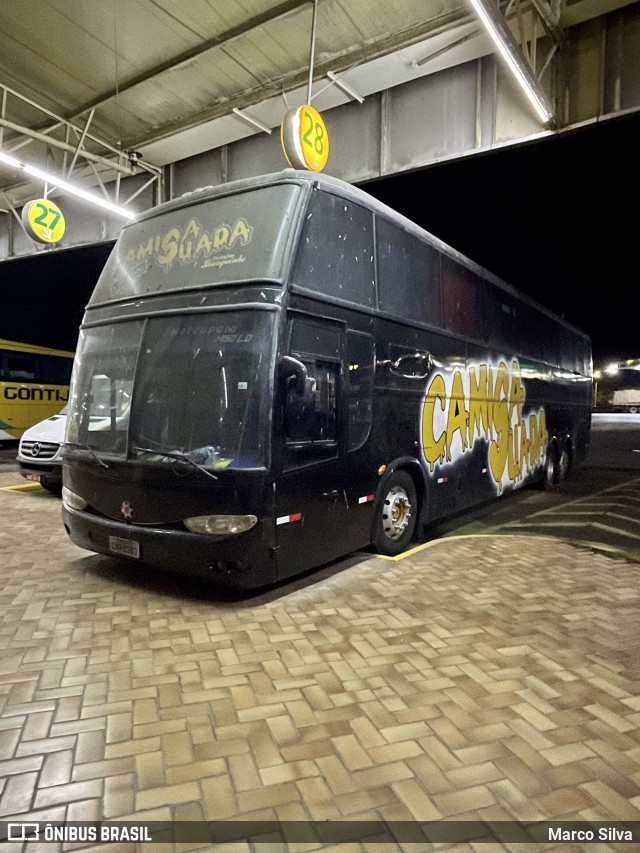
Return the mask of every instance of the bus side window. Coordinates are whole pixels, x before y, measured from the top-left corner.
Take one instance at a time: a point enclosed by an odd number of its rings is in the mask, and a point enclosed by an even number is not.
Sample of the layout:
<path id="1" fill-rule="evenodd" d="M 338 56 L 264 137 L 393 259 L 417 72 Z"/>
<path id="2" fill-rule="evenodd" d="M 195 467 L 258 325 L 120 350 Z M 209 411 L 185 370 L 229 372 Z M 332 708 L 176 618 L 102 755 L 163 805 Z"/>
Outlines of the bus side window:
<path id="1" fill-rule="evenodd" d="M 369 307 L 375 307 L 375 288 L 373 234 L 373 217 L 371 211 L 351 201 L 317 190 L 311 199 L 302 234 L 292 277 L 294 283 L 310 290 Z"/>
<path id="2" fill-rule="evenodd" d="M 61 385 L 69 385 L 72 363 L 71 359 L 67 359 L 55 356 L 47 356 L 41 356 L 41 381 L 46 384 Z"/>
<path id="3" fill-rule="evenodd" d="M 37 365 L 35 357 L 26 355 L 9 355 L 7 359 L 8 374 L 8 378 L 12 380 L 33 381 L 37 380 Z"/>
<path id="4" fill-rule="evenodd" d="M 349 331 L 347 335 L 347 362 L 348 366 L 347 385 L 348 410 L 347 433 L 347 450 L 354 450 L 362 446 L 367 439 L 371 428 L 374 378 L 375 352 L 374 340 L 368 335 Z"/>
<path id="5" fill-rule="evenodd" d="M 441 326 L 441 314 L 439 257 L 437 251 L 427 243 L 381 217 L 376 217 L 376 245 L 378 272 L 379 308 L 384 311 L 413 320 L 437 326 Z"/>
<path id="6" fill-rule="evenodd" d="M 305 365 L 307 374 L 304 391 L 292 387 L 287 389 L 284 406 L 284 434 L 285 444 L 284 467 L 288 470 L 338 456 L 338 401 L 340 369 L 340 329 L 332 325 L 296 317 L 291 324 L 290 354 Z"/>
<path id="7" fill-rule="evenodd" d="M 560 367 L 560 359 L 559 355 L 562 339 L 562 329 L 558 323 L 554 320 L 548 321 L 548 330 L 543 343 L 544 349 L 544 359 L 546 363 L 553 367 Z"/>
<path id="8" fill-rule="evenodd" d="M 441 275 L 442 301 L 444 328 L 454 332 L 478 339 L 482 339 L 484 335 L 482 320 L 478 307 L 480 281 L 476 275 L 451 258 L 443 255 L 441 259 Z"/>
<path id="9" fill-rule="evenodd" d="M 590 347 L 587 340 L 580 338 L 578 342 L 579 362 L 579 373 L 584 376 L 592 376 L 592 360 Z"/>
<path id="10" fill-rule="evenodd" d="M 519 318 L 518 306 L 513 296 L 492 284 L 487 282 L 485 292 L 485 313 L 487 325 L 487 335 L 488 339 L 495 349 L 503 351 L 519 339 L 519 332 L 517 322 Z"/>
<path id="11" fill-rule="evenodd" d="M 524 303 L 517 305 L 517 314 L 521 331 L 518 337 L 520 342 L 519 347 L 521 355 L 526 356 L 534 360 L 542 360 L 544 357 L 544 349 L 543 344 L 545 333 L 545 328 L 544 319 L 537 309 Z"/>
<path id="12" fill-rule="evenodd" d="M 339 364 L 311 358 L 297 354 L 307 369 L 306 389 L 301 394 L 294 388 L 289 389 L 286 396 L 284 425 L 285 439 L 285 469 L 294 468 L 337 456 L 338 451 L 337 432 L 337 392 L 339 369 Z"/>

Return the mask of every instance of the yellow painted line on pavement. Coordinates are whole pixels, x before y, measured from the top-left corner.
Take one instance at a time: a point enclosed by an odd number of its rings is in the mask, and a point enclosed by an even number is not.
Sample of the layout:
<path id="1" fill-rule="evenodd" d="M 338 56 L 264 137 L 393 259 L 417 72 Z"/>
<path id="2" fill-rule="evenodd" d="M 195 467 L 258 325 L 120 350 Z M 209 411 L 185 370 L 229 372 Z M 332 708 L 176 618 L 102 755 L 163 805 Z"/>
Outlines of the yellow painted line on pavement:
<path id="1" fill-rule="evenodd" d="M 39 483 L 26 483 L 28 484 L 23 484 L 11 486 L 0 487 L 0 490 L 7 491 L 14 491 L 23 492 L 30 491 L 43 488 Z"/>
<path id="2" fill-rule="evenodd" d="M 422 544 L 408 550 L 397 556 L 390 556 L 379 554 L 375 554 L 378 558 L 390 561 L 400 561 L 414 554 L 422 551 L 436 544 L 443 540 L 432 540 Z"/>
<path id="3" fill-rule="evenodd" d="M 614 553 L 634 562 L 640 562 L 640 556 L 635 552 L 606 543 L 559 536 L 551 536 L 547 534 L 538 534 L 532 531 L 511 533 L 503 533 L 499 528 L 492 532 L 484 534 L 479 533 L 464 534 L 447 536 L 424 543 L 409 550 L 395 557 L 378 554 L 372 555 L 380 559 L 391 561 L 400 561 L 417 553 L 436 545 L 448 542 L 472 538 L 514 538 L 532 536 L 538 539 L 544 539 L 552 541 L 561 541 L 573 546 L 609 553 Z M 623 533 L 616 528 L 610 528 L 600 523 L 593 523 L 594 526 L 638 540 L 637 534 Z"/>
<path id="4" fill-rule="evenodd" d="M 511 533 L 505 534 L 496 531 L 495 533 L 477 534 L 472 533 L 446 536 L 426 542 L 402 553 L 396 556 L 389 556 L 378 554 L 373 555 L 381 559 L 392 561 L 400 561 L 417 553 L 439 544 L 446 542 L 455 541 L 470 538 L 485 538 L 498 536 L 501 538 L 513 537 L 524 534 L 513 534 Z"/>

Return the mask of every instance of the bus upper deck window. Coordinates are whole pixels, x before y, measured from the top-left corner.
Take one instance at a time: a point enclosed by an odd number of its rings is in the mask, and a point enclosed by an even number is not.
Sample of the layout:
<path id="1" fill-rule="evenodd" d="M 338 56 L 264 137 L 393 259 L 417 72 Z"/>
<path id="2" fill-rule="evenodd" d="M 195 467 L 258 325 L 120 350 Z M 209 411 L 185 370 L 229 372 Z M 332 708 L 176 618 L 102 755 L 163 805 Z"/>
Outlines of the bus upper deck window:
<path id="1" fill-rule="evenodd" d="M 293 275 L 293 281 L 302 287 L 361 305 L 373 307 L 375 303 L 374 255 L 373 244 L 373 220 L 372 213 L 354 202 L 318 190 L 312 197 L 306 217 Z"/>
<path id="2" fill-rule="evenodd" d="M 448 330 L 474 338 L 483 338 L 483 332 L 481 316 L 478 310 L 478 281 L 476 275 L 454 260 L 443 255 L 441 263 L 441 279 L 444 327 Z"/>
<path id="3" fill-rule="evenodd" d="M 400 316 L 437 326 L 441 325 L 441 313 L 438 258 L 438 253 L 431 245 L 381 217 L 376 218 L 376 246 L 377 254 L 379 306 L 381 310 Z"/>

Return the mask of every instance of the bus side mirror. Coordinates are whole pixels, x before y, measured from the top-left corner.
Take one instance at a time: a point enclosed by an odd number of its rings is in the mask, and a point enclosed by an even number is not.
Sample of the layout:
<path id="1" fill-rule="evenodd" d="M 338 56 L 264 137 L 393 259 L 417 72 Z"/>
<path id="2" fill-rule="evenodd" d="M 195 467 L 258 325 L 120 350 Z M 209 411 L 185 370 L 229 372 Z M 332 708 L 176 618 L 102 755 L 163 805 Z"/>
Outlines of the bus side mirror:
<path id="1" fill-rule="evenodd" d="M 290 356 L 283 356 L 279 365 L 279 374 L 280 378 L 285 384 L 287 389 L 292 388 L 300 395 L 304 395 L 307 387 L 307 382 L 308 376 L 307 369 L 303 362 Z"/>

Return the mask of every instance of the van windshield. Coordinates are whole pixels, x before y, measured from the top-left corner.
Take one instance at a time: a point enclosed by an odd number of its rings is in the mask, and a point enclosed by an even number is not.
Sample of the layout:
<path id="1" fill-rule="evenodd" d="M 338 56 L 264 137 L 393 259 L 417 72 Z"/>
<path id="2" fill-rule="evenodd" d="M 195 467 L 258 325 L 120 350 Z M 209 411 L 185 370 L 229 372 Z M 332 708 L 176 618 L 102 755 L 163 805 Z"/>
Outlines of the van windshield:
<path id="1" fill-rule="evenodd" d="M 130 225 L 123 230 L 105 266 L 89 303 L 89 307 L 125 298 L 232 283 L 283 280 L 286 250 L 296 203 L 300 195 L 300 187 L 292 184 L 282 184 L 200 201 L 194 194 L 194 203 Z"/>
<path id="2" fill-rule="evenodd" d="M 147 321 L 122 322 L 83 330 L 80 336 L 76 369 L 72 386 L 67 441 L 103 453 L 134 457 L 148 464 L 168 463 L 177 456 L 186 456 L 188 460 L 210 469 L 264 467 L 268 461 L 269 395 L 263 392 L 271 380 L 273 357 L 275 312 L 252 310 L 233 311 L 152 318 Z"/>

